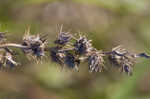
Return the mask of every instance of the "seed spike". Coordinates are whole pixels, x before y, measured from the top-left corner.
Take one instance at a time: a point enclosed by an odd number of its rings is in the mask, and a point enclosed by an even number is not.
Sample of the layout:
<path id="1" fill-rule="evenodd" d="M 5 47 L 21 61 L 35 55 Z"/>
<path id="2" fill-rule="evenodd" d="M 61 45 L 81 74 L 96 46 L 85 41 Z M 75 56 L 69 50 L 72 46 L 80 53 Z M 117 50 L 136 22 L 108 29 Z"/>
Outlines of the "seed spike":
<path id="1" fill-rule="evenodd" d="M 80 32 L 80 31 L 75 34 L 73 34 L 69 33 L 72 31 L 64 32 L 63 29 L 63 25 L 57 25 L 58 30 L 57 28 L 58 33 L 57 38 L 54 43 L 57 45 L 53 47 L 47 46 L 48 42 L 48 34 L 42 34 L 42 33 L 35 35 L 30 35 L 30 27 L 28 27 L 25 31 L 23 39 L 23 43 L 21 44 L 12 43 L 0 42 L 0 51 L 3 51 L 3 53 L 0 53 L 0 68 L 2 64 L 3 65 L 7 65 L 4 67 L 11 67 L 18 64 L 14 59 L 15 54 L 14 54 L 13 50 L 11 50 L 12 47 L 19 48 L 24 52 L 24 54 L 30 55 L 37 63 L 41 63 L 41 58 L 44 56 L 46 51 L 49 51 L 52 62 L 53 61 L 61 65 L 61 67 L 65 67 L 64 66 L 68 67 L 73 70 L 80 71 L 78 70 L 79 68 L 80 62 L 88 62 L 89 73 L 90 72 L 100 72 L 106 69 L 104 57 L 108 55 L 109 62 L 113 64 L 113 66 L 117 68 L 122 72 L 124 72 L 128 74 L 128 75 L 132 75 L 133 69 L 135 63 L 137 58 L 144 58 L 149 59 L 150 57 L 147 53 L 142 53 L 136 54 L 131 52 L 127 50 L 121 45 L 115 47 L 110 50 L 112 51 L 105 52 L 101 50 L 97 50 L 92 44 L 92 40 L 88 40 L 87 34 L 83 33 Z M 3 33 L 0 32 L 0 34 L 3 34 Z M 1 39 L 1 35 L 0 36 L 0 41 Z"/>

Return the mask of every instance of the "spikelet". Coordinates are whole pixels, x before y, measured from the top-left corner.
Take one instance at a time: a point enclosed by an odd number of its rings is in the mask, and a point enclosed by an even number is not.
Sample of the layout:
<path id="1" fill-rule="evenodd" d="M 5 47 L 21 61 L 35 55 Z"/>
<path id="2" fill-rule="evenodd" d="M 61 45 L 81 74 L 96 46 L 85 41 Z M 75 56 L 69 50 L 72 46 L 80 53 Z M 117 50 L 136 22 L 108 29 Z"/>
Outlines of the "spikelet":
<path id="1" fill-rule="evenodd" d="M 28 29 L 25 34 L 23 38 L 23 41 L 22 45 L 27 47 L 28 48 L 24 48 L 22 49 L 24 53 L 32 55 L 36 57 L 37 58 L 42 58 L 40 57 L 45 56 L 45 54 L 44 50 L 46 46 L 47 42 L 45 38 L 43 37 L 45 36 L 40 36 L 39 34 L 35 35 L 30 35 L 30 30 Z"/>

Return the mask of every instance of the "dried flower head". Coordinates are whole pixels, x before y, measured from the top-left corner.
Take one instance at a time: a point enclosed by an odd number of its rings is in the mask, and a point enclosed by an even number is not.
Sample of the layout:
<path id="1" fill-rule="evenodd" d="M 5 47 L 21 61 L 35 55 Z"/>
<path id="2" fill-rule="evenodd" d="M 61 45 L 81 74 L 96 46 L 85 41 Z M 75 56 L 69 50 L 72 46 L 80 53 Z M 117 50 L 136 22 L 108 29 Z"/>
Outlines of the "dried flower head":
<path id="1" fill-rule="evenodd" d="M 76 59 L 75 55 L 74 55 L 67 50 L 62 48 L 63 47 L 57 46 L 55 47 L 50 48 L 50 54 L 52 61 L 53 61 L 60 64 L 62 67 L 66 66 L 70 68 L 75 68 L 77 70 L 79 69 L 77 68 L 80 62 L 78 59 Z"/>
<path id="2" fill-rule="evenodd" d="M 126 57 L 124 57 L 123 61 L 122 59 L 121 67 L 122 65 L 121 70 L 122 72 L 126 72 L 128 75 L 132 75 L 133 69 L 135 62 L 135 58 L 128 56 Z"/>
<path id="3" fill-rule="evenodd" d="M 78 71 L 78 67 L 80 63 L 80 60 L 75 57 L 76 56 L 71 53 L 67 52 L 66 52 L 64 60 L 65 65 L 72 69 L 74 69 Z"/>
<path id="4" fill-rule="evenodd" d="M 120 61 L 124 55 L 128 53 L 126 49 L 122 49 L 121 46 L 118 46 L 114 48 L 113 47 L 112 52 L 110 52 L 108 57 L 111 63 L 115 65 L 116 66 L 120 66 L 120 62 L 122 61 Z"/>
<path id="5" fill-rule="evenodd" d="M 23 48 L 23 52 L 29 54 L 34 55 L 38 58 L 39 58 L 45 55 L 44 49 L 45 49 L 47 43 L 45 38 L 42 37 L 44 36 L 36 35 L 29 35 L 29 32 L 26 32 L 28 33 L 24 35 L 23 41 L 22 45 L 27 47 L 28 48 Z"/>
<path id="6" fill-rule="evenodd" d="M 65 56 L 65 51 L 62 51 L 62 47 L 59 47 L 58 46 L 50 48 L 50 56 L 52 60 L 53 61 L 60 64 L 61 65 L 63 65 L 64 61 L 63 63 L 63 60 Z"/>
<path id="7" fill-rule="evenodd" d="M 61 32 L 58 36 L 56 41 L 55 39 L 55 43 L 60 45 L 64 45 L 68 42 L 70 41 L 68 40 L 71 40 L 72 35 L 67 32 Z"/>
<path id="8" fill-rule="evenodd" d="M 57 38 L 54 42 L 55 44 L 64 45 L 70 41 L 72 37 L 72 36 L 73 35 L 68 32 L 62 32 L 62 25 Z"/>
<path id="9" fill-rule="evenodd" d="M 133 67 L 135 63 L 136 59 L 135 61 L 136 56 L 135 58 L 136 55 L 132 53 L 129 52 L 125 49 L 120 46 L 118 46 L 114 48 L 113 47 L 112 51 L 108 57 L 111 63 L 120 68 L 121 72 L 125 72 L 129 75 L 133 74 L 132 73 Z"/>
<path id="10" fill-rule="evenodd" d="M 96 50 L 92 52 L 88 55 L 88 57 L 89 71 L 92 72 L 101 72 L 104 68 L 104 63 L 103 56 L 105 55 L 100 52 Z"/>
<path id="11" fill-rule="evenodd" d="M 74 47 L 76 54 L 82 55 L 87 53 L 91 51 L 93 48 L 91 42 L 91 40 L 89 40 L 84 36 L 80 36 L 79 39 L 77 39 L 74 45 Z"/>

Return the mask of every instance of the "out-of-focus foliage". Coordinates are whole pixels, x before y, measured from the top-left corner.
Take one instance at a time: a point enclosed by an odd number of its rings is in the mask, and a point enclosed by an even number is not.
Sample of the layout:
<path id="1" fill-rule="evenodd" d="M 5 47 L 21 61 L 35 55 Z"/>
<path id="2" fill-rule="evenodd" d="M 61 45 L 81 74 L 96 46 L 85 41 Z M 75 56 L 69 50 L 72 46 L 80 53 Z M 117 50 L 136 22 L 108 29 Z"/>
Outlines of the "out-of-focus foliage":
<path id="1" fill-rule="evenodd" d="M 30 26 L 32 34 L 41 33 L 48 33 L 49 46 L 54 46 L 53 42 L 56 38 L 56 36 L 59 31 L 57 24 L 64 24 L 63 31 L 82 32 L 89 37 L 88 38 L 93 40 L 92 43 L 97 49 L 102 50 L 108 50 L 120 44 L 131 50 L 131 51 L 139 53 L 144 51 L 150 54 L 150 15 L 149 11 L 150 7 L 150 0 L 0 0 L 0 32 L 7 32 L 6 34 L 9 41 L 17 43 L 21 41 L 26 28 Z M 86 67 L 87 64 L 83 64 L 79 67 L 81 71 L 77 72 L 71 71 L 67 69 L 62 70 L 58 64 L 51 62 L 49 58 L 44 58 L 42 64 L 38 64 L 34 61 L 30 62 L 19 49 L 13 49 L 18 53 L 17 60 L 24 64 L 11 70 L 1 70 L 0 75 L 0 98 L 3 99 L 71 99 L 137 99 L 150 99 L 150 78 L 149 80 L 150 72 L 150 60 L 140 60 L 140 63 L 137 63 L 134 70 L 133 76 L 129 77 L 123 74 L 119 73 L 111 67 L 111 64 L 107 63 L 107 68 L 111 69 L 111 71 L 106 71 L 102 73 L 89 73 Z"/>

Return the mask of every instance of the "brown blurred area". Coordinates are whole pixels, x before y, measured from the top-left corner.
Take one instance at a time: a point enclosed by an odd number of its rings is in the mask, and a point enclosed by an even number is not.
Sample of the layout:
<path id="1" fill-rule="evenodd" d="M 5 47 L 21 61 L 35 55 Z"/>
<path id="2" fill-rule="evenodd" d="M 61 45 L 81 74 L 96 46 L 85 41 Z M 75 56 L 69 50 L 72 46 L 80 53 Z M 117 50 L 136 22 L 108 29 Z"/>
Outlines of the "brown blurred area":
<path id="1" fill-rule="evenodd" d="M 9 31 L 8 38 L 9 41 L 17 43 L 21 42 L 22 37 L 26 28 L 31 27 L 31 34 L 42 33 L 48 33 L 49 46 L 54 46 L 53 41 L 54 41 L 59 30 L 57 26 L 63 24 L 63 31 L 70 31 L 73 33 L 81 32 L 88 36 L 92 41 L 93 46 L 100 50 L 108 51 L 112 48 L 118 45 L 122 45 L 126 48 L 136 53 L 145 52 L 150 53 L 150 27 L 150 15 L 149 10 L 150 6 L 150 2 L 146 0 L 141 1 L 131 0 L 112 0 L 108 1 L 100 0 L 100 2 L 97 0 L 80 0 L 84 2 L 80 2 L 79 0 L 29 0 L 25 1 L 21 0 L 0 0 L 0 31 Z M 82 64 L 79 72 L 75 72 L 67 70 L 61 71 L 59 65 L 51 62 L 49 58 L 44 58 L 42 64 L 36 64 L 36 62 L 28 60 L 22 52 L 18 49 L 14 49 L 20 54 L 17 59 L 22 65 L 11 70 L 0 70 L 0 99 L 150 99 L 150 81 L 149 77 L 150 75 L 149 60 L 139 59 L 139 62 L 136 64 L 133 76 L 129 77 L 124 74 L 119 73 L 119 72 L 111 67 L 109 63 L 106 63 L 111 70 L 100 73 L 96 73 L 92 74 L 88 72 L 87 64 Z"/>

